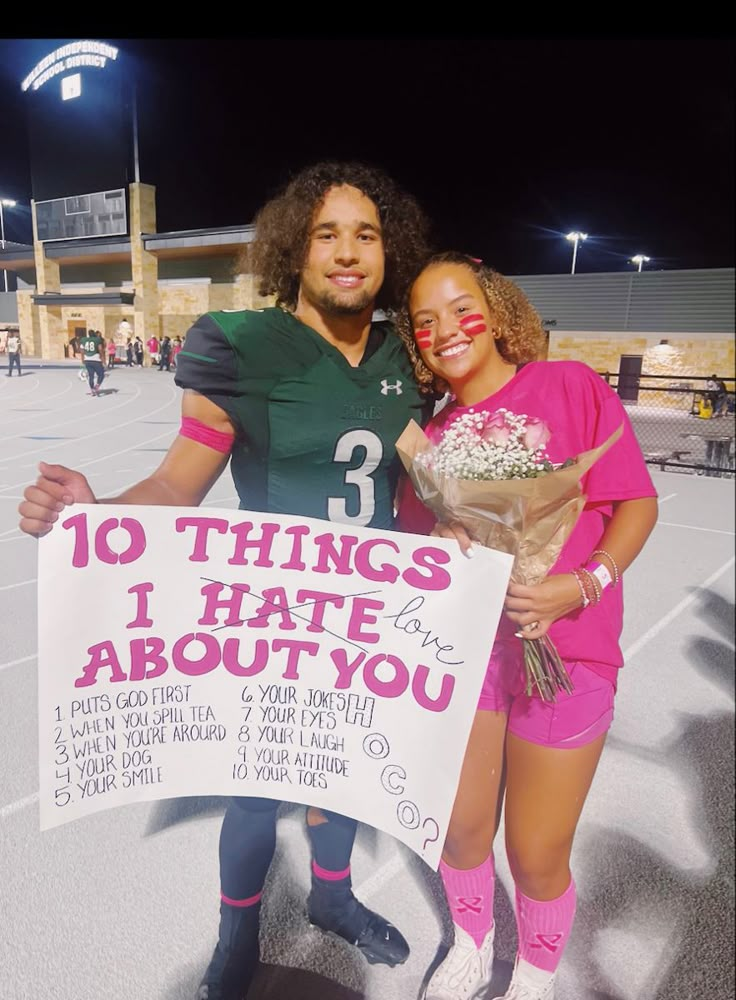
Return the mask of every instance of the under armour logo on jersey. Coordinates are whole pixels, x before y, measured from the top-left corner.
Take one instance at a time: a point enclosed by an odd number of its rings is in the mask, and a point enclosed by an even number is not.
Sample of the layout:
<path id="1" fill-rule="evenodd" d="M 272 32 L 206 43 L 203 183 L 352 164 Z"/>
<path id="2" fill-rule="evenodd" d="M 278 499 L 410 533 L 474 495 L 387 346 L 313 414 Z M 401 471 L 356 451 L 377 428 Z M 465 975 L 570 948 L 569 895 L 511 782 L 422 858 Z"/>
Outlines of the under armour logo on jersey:
<path id="1" fill-rule="evenodd" d="M 536 940 L 529 941 L 530 947 L 538 949 L 545 948 L 552 953 L 558 950 L 559 943 L 563 937 L 563 933 L 551 934 L 536 933 Z"/>
<path id="2" fill-rule="evenodd" d="M 402 395 L 402 390 L 401 386 L 403 385 L 402 380 L 397 380 L 394 384 L 389 383 L 387 379 L 383 379 L 381 382 L 381 394 L 386 395 L 390 392 L 394 392 L 398 395 Z"/>
<path id="3" fill-rule="evenodd" d="M 466 898 L 464 897 L 457 897 L 457 912 L 461 914 L 468 912 L 472 912 L 479 915 L 482 911 L 483 896 Z"/>

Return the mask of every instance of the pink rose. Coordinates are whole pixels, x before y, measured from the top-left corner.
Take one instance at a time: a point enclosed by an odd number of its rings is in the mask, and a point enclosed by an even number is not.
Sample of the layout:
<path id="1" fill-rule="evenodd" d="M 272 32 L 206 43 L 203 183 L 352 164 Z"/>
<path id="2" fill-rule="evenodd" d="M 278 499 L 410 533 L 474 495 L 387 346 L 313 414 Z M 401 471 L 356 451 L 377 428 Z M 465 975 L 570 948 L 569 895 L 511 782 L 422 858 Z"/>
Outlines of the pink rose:
<path id="1" fill-rule="evenodd" d="M 551 432 L 545 422 L 539 418 L 533 417 L 528 420 L 523 442 L 525 448 L 532 450 L 538 450 L 544 448 L 551 436 Z"/>
<path id="2" fill-rule="evenodd" d="M 488 421 L 481 434 L 483 440 L 495 446 L 505 447 L 508 442 L 512 430 L 507 426 L 504 414 L 496 412 Z"/>

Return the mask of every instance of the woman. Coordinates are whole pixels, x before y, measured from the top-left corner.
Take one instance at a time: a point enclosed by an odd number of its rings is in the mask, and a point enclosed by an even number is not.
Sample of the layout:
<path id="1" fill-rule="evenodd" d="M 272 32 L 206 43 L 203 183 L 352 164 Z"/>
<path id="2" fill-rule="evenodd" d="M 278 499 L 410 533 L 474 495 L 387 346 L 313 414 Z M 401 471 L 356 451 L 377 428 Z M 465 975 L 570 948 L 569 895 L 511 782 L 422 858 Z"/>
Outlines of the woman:
<path id="1" fill-rule="evenodd" d="M 107 344 L 107 368 L 113 370 L 116 356 L 116 344 L 114 339 L 111 336 Z"/>
<path id="2" fill-rule="evenodd" d="M 177 357 L 183 347 L 183 343 L 180 336 L 177 336 L 173 339 L 171 351 L 171 363 L 173 370 L 176 370 L 177 364 Z"/>
<path id="3" fill-rule="evenodd" d="M 628 419 L 618 397 L 593 370 L 582 363 L 535 361 L 544 349 L 544 334 L 538 316 L 515 284 L 470 257 L 448 253 L 431 259 L 413 284 L 400 329 L 427 393 L 448 387 L 452 396 L 426 430 L 435 442 L 457 417 L 470 409 L 495 411 L 500 408 L 544 420 L 552 433 L 546 452 L 554 464 L 601 444 L 622 424 L 623 434 L 582 479 L 587 504 L 550 574 L 537 586 L 510 585 L 468 744 L 440 869 L 455 927 L 454 945 L 427 985 L 425 1000 L 467 1000 L 486 996 L 492 972 L 494 867 L 492 849 L 505 782 L 506 847 L 515 885 L 519 943 L 513 976 L 504 1000 L 554 1000 L 554 976 L 572 928 L 576 895 L 569 864 L 573 838 L 612 718 L 618 670 L 623 665 L 619 641 L 622 624 L 621 576 L 639 553 L 657 520 L 657 496 Z M 520 628 L 530 639 L 550 633 L 575 687 L 571 695 L 559 692 L 554 704 L 526 694 Z M 402 529 L 458 537 L 466 551 L 471 543 L 460 525 L 438 525 L 407 487 L 398 515 Z"/>

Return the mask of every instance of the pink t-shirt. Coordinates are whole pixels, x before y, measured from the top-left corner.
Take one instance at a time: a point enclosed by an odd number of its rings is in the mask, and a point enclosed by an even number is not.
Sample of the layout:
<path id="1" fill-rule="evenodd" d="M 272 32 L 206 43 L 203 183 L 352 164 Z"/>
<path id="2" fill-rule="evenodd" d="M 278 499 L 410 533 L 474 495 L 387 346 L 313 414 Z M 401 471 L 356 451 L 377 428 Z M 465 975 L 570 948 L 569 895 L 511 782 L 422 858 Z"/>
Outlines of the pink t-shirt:
<path id="1" fill-rule="evenodd" d="M 577 361 L 544 361 L 525 364 L 503 388 L 474 407 L 462 407 L 450 401 L 424 429 L 431 440 L 437 441 L 454 418 L 470 409 L 492 412 L 500 408 L 544 420 L 552 433 L 546 448 L 550 460 L 556 464 L 600 445 L 623 423 L 623 434 L 580 481 L 587 503 L 550 573 L 566 573 L 586 563 L 601 538 L 613 511 L 613 502 L 657 495 L 627 414 L 617 394 L 589 366 Z M 553 623 L 548 632 L 563 660 L 586 662 L 596 671 L 614 680 L 623 660 L 619 643 L 623 620 L 623 586 L 605 588 L 600 604 L 576 611 Z M 406 488 L 401 499 L 398 518 L 400 529 L 425 534 L 432 530 L 436 519 L 419 501 L 411 488 Z M 496 641 L 512 638 L 517 627 L 503 614 Z"/>

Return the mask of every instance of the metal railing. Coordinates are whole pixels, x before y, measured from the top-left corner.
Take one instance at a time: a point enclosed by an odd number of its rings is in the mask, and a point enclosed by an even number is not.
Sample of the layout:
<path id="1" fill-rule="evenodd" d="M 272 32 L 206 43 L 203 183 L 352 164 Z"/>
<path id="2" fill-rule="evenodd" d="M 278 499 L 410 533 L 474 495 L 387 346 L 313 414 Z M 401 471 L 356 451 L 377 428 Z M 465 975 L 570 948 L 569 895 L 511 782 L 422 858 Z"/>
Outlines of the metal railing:
<path id="1" fill-rule="evenodd" d="M 622 399 L 647 462 L 662 469 L 732 478 L 735 470 L 734 443 L 736 436 L 736 417 L 734 413 L 734 377 L 723 378 L 728 391 L 724 400 L 707 388 L 708 376 L 679 376 L 604 372 L 600 374 Z"/>

